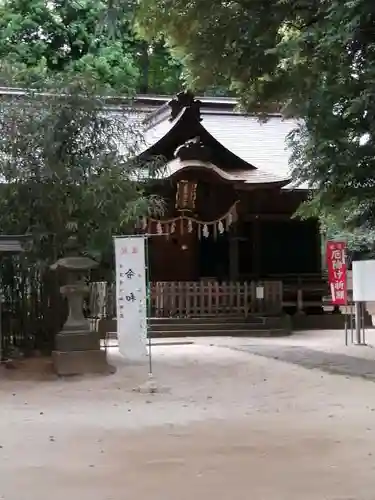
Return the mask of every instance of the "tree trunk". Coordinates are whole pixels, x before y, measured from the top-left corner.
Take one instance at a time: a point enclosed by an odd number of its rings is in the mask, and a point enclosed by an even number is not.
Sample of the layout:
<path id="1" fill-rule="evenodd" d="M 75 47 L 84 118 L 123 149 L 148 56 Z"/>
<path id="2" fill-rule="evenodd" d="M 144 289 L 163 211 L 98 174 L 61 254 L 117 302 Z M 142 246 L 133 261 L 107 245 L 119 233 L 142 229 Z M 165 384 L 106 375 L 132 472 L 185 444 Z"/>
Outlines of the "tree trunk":
<path id="1" fill-rule="evenodd" d="M 149 66 L 150 66 L 148 50 L 148 42 L 142 42 L 141 49 L 140 63 L 141 73 L 141 78 L 139 91 L 143 94 L 148 94 L 149 90 Z"/>

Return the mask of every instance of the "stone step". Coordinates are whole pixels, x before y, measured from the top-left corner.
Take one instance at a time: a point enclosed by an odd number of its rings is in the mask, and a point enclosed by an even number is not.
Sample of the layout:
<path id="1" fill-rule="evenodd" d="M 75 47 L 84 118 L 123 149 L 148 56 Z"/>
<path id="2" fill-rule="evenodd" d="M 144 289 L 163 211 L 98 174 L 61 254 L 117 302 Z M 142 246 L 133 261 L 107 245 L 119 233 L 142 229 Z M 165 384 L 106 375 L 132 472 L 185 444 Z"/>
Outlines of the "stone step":
<path id="1" fill-rule="evenodd" d="M 329 314 L 311 315 L 297 314 L 291 317 L 291 325 L 294 330 L 314 330 L 318 329 L 329 330 L 333 330 L 337 329 L 344 330 L 346 321 L 349 329 L 350 329 L 350 320 L 349 315 L 346 319 L 344 314 Z M 372 327 L 371 317 L 365 315 L 365 327 Z M 354 327 L 354 321 L 353 324 Z"/>
<path id="2" fill-rule="evenodd" d="M 246 318 L 242 317 L 234 316 L 219 317 L 221 316 L 204 316 L 200 317 L 184 317 L 178 318 L 174 317 L 168 318 L 169 317 L 151 318 L 149 320 L 149 324 L 157 325 L 162 324 L 180 324 L 178 325 L 187 324 L 208 324 L 229 323 L 236 324 L 240 323 L 257 324 L 264 324 L 268 318 L 260 316 L 250 316 Z"/>
<path id="3" fill-rule="evenodd" d="M 196 337 L 218 337 L 222 336 L 235 337 L 279 337 L 288 336 L 292 333 L 290 330 L 285 328 L 271 329 L 261 329 L 253 329 L 249 330 L 241 329 L 224 331 L 226 330 L 188 330 L 184 329 L 182 330 L 160 331 L 149 331 L 150 338 L 163 338 Z"/>
<path id="4" fill-rule="evenodd" d="M 184 323 L 183 324 L 174 322 L 174 323 L 163 322 L 159 324 L 153 323 L 149 324 L 149 329 L 154 332 L 167 331 L 178 331 L 183 330 L 187 331 L 196 330 L 209 331 L 213 330 L 220 331 L 243 330 L 262 329 L 269 328 L 263 324 L 232 323 L 219 322 L 215 323 L 202 323 L 198 322 Z"/>
<path id="5" fill-rule="evenodd" d="M 232 337 L 274 337 L 282 337 L 291 335 L 291 330 L 286 328 L 275 328 L 271 329 L 231 330 L 230 331 L 218 330 L 187 330 L 155 331 L 149 331 L 149 338 L 154 339 L 183 338 L 212 337 L 221 337 L 225 336 Z M 117 332 L 111 332 L 107 334 L 107 340 L 117 340 Z"/>
<path id="6" fill-rule="evenodd" d="M 251 329 L 287 328 L 291 326 L 288 318 L 276 317 L 266 317 L 264 318 L 258 318 L 258 321 L 248 321 L 242 318 L 236 321 L 230 320 L 225 321 L 218 319 L 210 321 L 202 321 L 198 319 L 191 320 L 187 319 L 180 320 L 176 319 L 168 319 L 153 321 L 154 320 L 149 321 L 149 328 L 156 331 L 183 329 L 190 330 L 198 329 L 207 330 L 214 330 Z"/>
<path id="7" fill-rule="evenodd" d="M 290 322 L 287 317 L 257 317 L 255 322 L 255 316 L 250 322 L 243 318 L 232 318 L 225 321 L 216 317 L 209 320 L 200 318 L 164 318 L 156 319 L 152 318 L 149 323 L 149 331 L 152 338 L 188 337 L 209 336 L 282 336 L 291 334 Z M 104 339 L 106 332 L 116 332 L 116 320 L 101 322 L 100 329 L 100 335 Z M 111 333 L 110 336 L 116 337 L 116 334 Z"/>

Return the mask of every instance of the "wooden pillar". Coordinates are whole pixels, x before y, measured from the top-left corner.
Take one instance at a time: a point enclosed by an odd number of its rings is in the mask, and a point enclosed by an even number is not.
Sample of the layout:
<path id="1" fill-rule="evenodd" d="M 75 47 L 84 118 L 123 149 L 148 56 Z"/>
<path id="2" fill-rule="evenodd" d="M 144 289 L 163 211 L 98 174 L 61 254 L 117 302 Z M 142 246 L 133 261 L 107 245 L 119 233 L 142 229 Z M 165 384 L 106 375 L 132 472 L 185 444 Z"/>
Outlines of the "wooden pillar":
<path id="1" fill-rule="evenodd" d="M 253 273 L 258 279 L 261 274 L 261 229 L 260 224 L 261 224 L 260 220 L 258 216 L 256 216 L 252 224 L 252 234 L 253 256 Z"/>
<path id="2" fill-rule="evenodd" d="M 263 195 L 262 191 L 255 192 L 254 201 L 254 207 L 253 207 L 255 218 L 254 216 L 252 227 L 253 265 L 253 274 L 258 281 L 262 276 L 261 261 L 261 251 L 262 253 L 261 244 L 261 220 L 259 216 L 262 212 L 262 207 Z"/>
<path id="3" fill-rule="evenodd" d="M 239 240 L 237 235 L 237 231 L 235 229 L 230 233 L 229 246 L 229 275 L 230 281 L 238 281 L 239 275 Z"/>
<path id="4" fill-rule="evenodd" d="M 301 314 L 304 312 L 303 299 L 303 294 L 302 283 L 299 282 L 298 284 L 297 295 L 297 313 Z"/>
<path id="5" fill-rule="evenodd" d="M 321 273 L 326 267 L 325 258 L 325 256 L 324 237 L 320 229 L 320 224 L 318 220 L 316 223 L 316 229 L 317 251 L 317 256 L 318 262 L 317 269 L 313 271 Z"/>

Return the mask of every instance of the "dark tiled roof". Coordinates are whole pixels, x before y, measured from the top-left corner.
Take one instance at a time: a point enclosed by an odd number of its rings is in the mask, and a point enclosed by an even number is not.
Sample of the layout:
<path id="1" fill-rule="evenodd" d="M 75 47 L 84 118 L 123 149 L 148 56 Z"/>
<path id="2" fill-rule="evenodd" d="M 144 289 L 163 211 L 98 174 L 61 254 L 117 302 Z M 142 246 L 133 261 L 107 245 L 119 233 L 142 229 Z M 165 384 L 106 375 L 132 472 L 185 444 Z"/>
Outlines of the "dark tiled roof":
<path id="1" fill-rule="evenodd" d="M 272 174 L 282 178 L 288 178 L 290 175 L 289 158 L 290 154 L 287 149 L 285 140 L 290 131 L 296 126 L 296 122 L 291 120 L 284 120 L 280 117 L 274 116 L 264 123 L 259 121 L 258 117 L 250 116 L 246 116 L 226 115 L 220 116 L 209 114 L 204 114 L 202 123 L 207 130 L 222 144 L 228 149 L 241 158 L 265 173 Z"/>
<path id="2" fill-rule="evenodd" d="M 255 178 L 259 176 L 259 182 L 278 182 L 290 179 L 290 168 L 289 164 L 290 152 L 287 147 L 286 139 L 288 134 L 298 125 L 295 120 L 284 120 L 281 115 L 271 115 L 267 121 L 260 121 L 257 116 L 245 115 L 234 111 L 222 113 L 208 109 L 202 109 L 202 125 L 211 135 L 227 149 L 246 162 L 256 167 L 257 173 L 252 176 L 255 182 Z M 152 146 L 169 132 L 178 121 L 179 116 L 172 122 L 168 120 L 169 116 L 166 109 L 162 117 L 153 125 L 149 123 L 146 133 L 146 140 L 147 146 Z"/>

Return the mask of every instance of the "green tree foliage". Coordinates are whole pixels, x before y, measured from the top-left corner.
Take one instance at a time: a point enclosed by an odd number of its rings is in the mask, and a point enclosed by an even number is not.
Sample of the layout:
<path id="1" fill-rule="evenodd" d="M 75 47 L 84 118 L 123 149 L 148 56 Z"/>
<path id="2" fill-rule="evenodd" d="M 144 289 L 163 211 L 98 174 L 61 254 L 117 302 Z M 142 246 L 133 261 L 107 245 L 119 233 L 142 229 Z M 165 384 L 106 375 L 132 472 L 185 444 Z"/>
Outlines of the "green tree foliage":
<path id="1" fill-rule="evenodd" d="M 337 223 L 347 229 L 358 228 L 363 232 L 375 227 L 375 40 L 374 34 L 375 12 L 373 0 L 243 0 L 222 2 L 218 0 L 141 0 L 139 18 L 145 32 L 152 36 L 163 33 L 171 43 L 179 48 L 191 73 L 191 81 L 199 88 L 214 84 L 218 79 L 229 81 L 232 88 L 240 95 L 243 104 L 248 110 L 280 108 L 285 115 L 301 118 L 300 125 L 290 138 L 293 151 L 293 176 L 299 181 L 306 181 L 314 190 L 310 201 L 303 209 L 305 215 L 316 215 L 333 207 L 336 214 L 340 213 Z"/>
<path id="2" fill-rule="evenodd" d="M 7 234 L 31 234 L 34 239 L 35 249 L 40 259 L 47 263 L 64 254 L 64 249 L 70 235 L 74 234 L 78 239 L 81 251 L 98 256 L 112 245 L 113 236 L 133 229 L 136 218 L 144 214 L 162 209 L 162 201 L 145 193 L 147 186 L 143 179 L 151 177 L 157 168 L 156 162 L 143 165 L 135 163 L 133 158 L 143 143 L 136 113 L 130 109 L 119 109 L 115 112 L 108 112 L 108 103 L 99 97 L 81 83 L 74 83 L 57 93 L 38 93 L 15 97 L 3 98 L 0 104 L 0 176 L 2 180 L 0 202 L 0 232 Z"/>
<path id="3" fill-rule="evenodd" d="M 67 73 L 76 74 L 89 74 L 101 84 L 123 93 L 132 93 L 141 91 L 146 93 L 175 92 L 180 88 L 181 63 L 172 56 L 162 40 L 157 42 L 147 42 L 137 35 L 134 28 L 134 14 L 135 2 L 130 1 L 121 6 L 121 14 L 112 22 L 108 22 L 109 11 L 106 4 L 98 0 L 58 0 L 51 2 L 44 0 L 4 0 L 0 7 L 0 61 L 4 70 L 10 66 L 16 83 L 26 85 L 42 83 L 49 79 L 55 80 L 58 75 L 66 77 Z"/>

